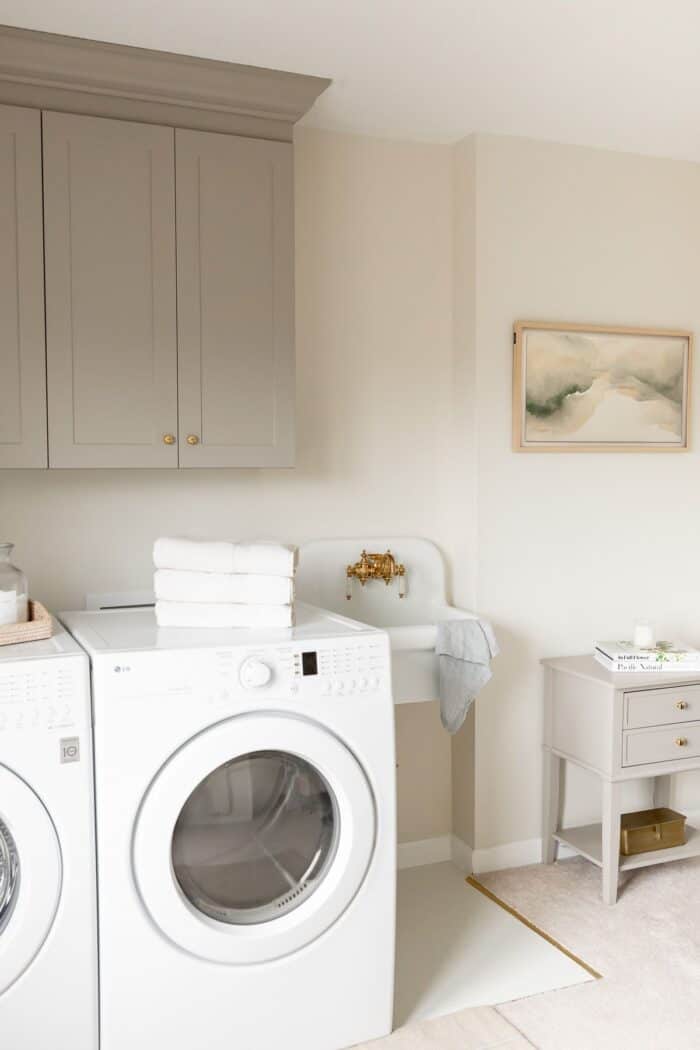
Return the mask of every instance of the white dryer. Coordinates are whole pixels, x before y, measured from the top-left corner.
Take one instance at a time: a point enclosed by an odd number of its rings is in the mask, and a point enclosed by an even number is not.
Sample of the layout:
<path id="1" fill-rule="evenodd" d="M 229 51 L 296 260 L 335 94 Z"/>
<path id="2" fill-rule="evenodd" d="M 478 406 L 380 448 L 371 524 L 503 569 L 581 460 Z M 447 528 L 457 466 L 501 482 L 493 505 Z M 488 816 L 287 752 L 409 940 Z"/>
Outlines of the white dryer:
<path id="1" fill-rule="evenodd" d="M 66 613 L 63 619 L 92 660 L 96 778 L 102 1050 L 192 1049 L 221 1050 L 334 1050 L 387 1034 L 391 1029 L 393 1001 L 396 860 L 394 727 L 388 639 L 384 632 L 301 605 L 296 628 L 270 631 L 157 629 L 152 610 Z"/>
<path id="2" fill-rule="evenodd" d="M 98 1050 L 97 958 L 95 899 L 96 892 L 89 673 L 88 658 L 58 624 L 51 640 L 0 647 L 0 1045 L 8 1050 L 46 1050 L 51 1047 L 78 1050 Z"/>

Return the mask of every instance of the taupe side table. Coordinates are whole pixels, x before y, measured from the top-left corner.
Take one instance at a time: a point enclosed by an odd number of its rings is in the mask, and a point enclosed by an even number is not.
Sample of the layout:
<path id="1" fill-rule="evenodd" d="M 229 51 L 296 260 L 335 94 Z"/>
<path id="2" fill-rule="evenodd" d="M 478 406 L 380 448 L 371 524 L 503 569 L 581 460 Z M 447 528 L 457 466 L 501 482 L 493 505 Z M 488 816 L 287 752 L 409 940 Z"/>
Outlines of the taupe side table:
<path id="1" fill-rule="evenodd" d="M 700 672 L 640 673 L 615 674 L 608 671 L 590 655 L 544 660 L 545 676 L 544 752 L 543 863 L 554 863 L 560 842 L 602 868 L 602 896 L 606 904 L 616 903 L 619 871 L 700 855 L 700 830 L 687 826 L 687 843 L 683 846 L 625 857 L 619 856 L 622 783 L 647 777 L 654 778 L 653 797 L 655 807 L 669 805 L 672 774 L 700 768 Z M 560 786 L 564 762 L 570 762 L 599 776 L 602 784 L 601 822 L 581 827 L 559 827 Z"/>

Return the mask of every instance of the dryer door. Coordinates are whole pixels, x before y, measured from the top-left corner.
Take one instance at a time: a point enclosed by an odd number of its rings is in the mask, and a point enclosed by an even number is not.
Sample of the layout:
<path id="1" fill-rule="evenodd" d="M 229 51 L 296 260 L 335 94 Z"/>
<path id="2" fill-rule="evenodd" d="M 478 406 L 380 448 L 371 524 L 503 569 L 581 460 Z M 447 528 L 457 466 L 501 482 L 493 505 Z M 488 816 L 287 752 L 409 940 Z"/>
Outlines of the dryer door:
<path id="1" fill-rule="evenodd" d="M 188 742 L 160 769 L 143 801 L 135 827 L 133 857 L 135 877 L 144 905 L 164 934 L 177 945 L 202 958 L 229 963 L 255 963 L 287 955 L 318 937 L 342 915 L 362 885 L 373 851 L 376 828 L 375 802 L 366 776 L 353 754 L 331 733 L 316 724 L 286 714 L 268 713 L 235 717 L 212 727 Z"/>
<path id="2" fill-rule="evenodd" d="M 20 777 L 4 766 L 0 766 L 0 996 L 25 971 L 40 950 L 52 926 L 61 892 L 62 869 L 59 844 L 55 829 L 47 811 L 38 797 Z"/>

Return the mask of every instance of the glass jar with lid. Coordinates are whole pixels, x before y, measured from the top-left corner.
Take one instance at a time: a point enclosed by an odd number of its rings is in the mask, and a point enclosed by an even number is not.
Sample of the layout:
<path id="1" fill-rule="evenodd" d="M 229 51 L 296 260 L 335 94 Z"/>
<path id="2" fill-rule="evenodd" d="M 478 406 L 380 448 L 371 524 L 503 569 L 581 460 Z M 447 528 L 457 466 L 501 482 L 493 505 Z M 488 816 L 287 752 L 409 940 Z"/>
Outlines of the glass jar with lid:
<path id="1" fill-rule="evenodd" d="M 7 542 L 0 542 L 0 626 L 5 625 L 26 622 L 28 618 L 28 590 L 27 579 L 23 572 L 11 563 L 10 559 L 15 545 Z"/>

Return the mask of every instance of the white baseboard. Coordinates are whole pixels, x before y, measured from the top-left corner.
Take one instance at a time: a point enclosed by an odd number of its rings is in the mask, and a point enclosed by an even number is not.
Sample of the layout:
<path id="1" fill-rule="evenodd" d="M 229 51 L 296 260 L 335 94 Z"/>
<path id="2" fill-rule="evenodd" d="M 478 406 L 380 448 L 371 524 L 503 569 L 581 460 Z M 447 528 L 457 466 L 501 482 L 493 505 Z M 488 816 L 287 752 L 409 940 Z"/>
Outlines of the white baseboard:
<path id="1" fill-rule="evenodd" d="M 472 854 L 473 872 L 477 874 L 540 863 L 542 858 L 542 839 L 538 838 L 513 842 L 489 848 L 475 849 Z M 564 859 L 575 855 L 575 851 L 568 847 L 560 844 L 558 852 L 558 859 Z"/>
<path id="2" fill-rule="evenodd" d="M 494 847 L 474 850 L 466 843 L 454 835 L 445 835 L 422 840 L 410 841 L 398 844 L 397 858 L 399 870 L 451 860 L 464 874 L 477 874 L 540 863 L 542 846 L 540 838 L 508 843 Z M 558 855 L 560 859 L 574 856 L 575 852 L 568 847 L 560 845 Z"/>
<path id="3" fill-rule="evenodd" d="M 403 869 L 451 860 L 462 872 L 477 874 L 540 863 L 542 851 L 542 838 L 536 838 L 508 843 L 493 847 L 474 850 L 455 835 L 445 835 L 422 840 L 398 843 L 398 869 Z M 564 859 L 574 856 L 575 850 L 560 844 L 557 858 Z"/>
<path id="4" fill-rule="evenodd" d="M 466 874 L 471 874 L 473 870 L 473 852 L 471 847 L 465 842 L 453 834 L 451 837 L 451 860 L 458 868 Z"/>
<path id="5" fill-rule="evenodd" d="M 451 859 L 451 835 L 445 835 L 427 839 L 411 841 L 398 844 L 398 866 L 399 870 L 407 868 L 446 861 Z"/>
<path id="6" fill-rule="evenodd" d="M 475 874 L 521 866 L 537 863 L 541 858 L 541 838 L 512 842 L 489 848 L 478 848 L 473 851 L 473 869 Z"/>
<path id="7" fill-rule="evenodd" d="M 472 850 L 464 841 L 453 835 L 445 835 L 422 840 L 411 841 L 398 844 L 398 866 L 400 870 L 408 868 L 452 860 L 458 867 L 466 873 L 472 873 Z"/>

